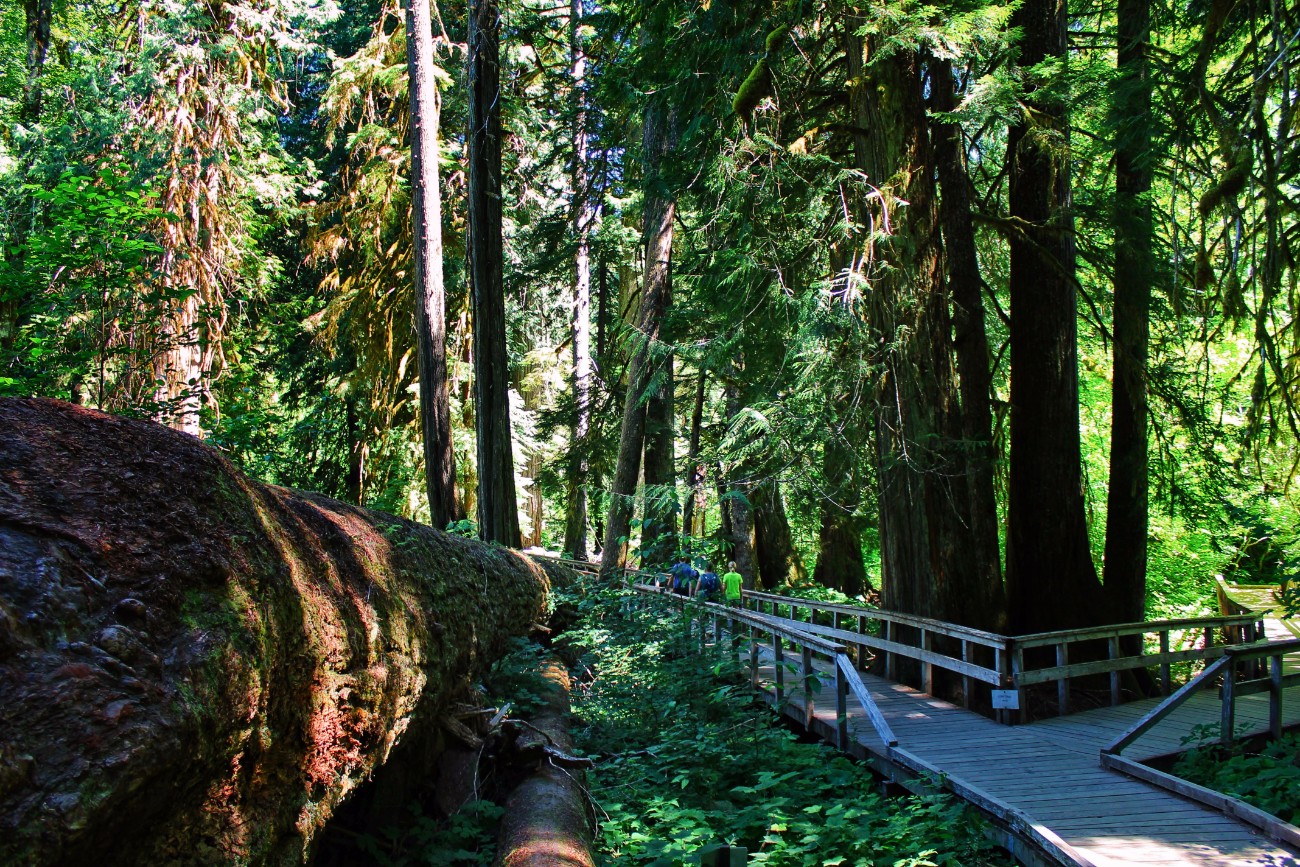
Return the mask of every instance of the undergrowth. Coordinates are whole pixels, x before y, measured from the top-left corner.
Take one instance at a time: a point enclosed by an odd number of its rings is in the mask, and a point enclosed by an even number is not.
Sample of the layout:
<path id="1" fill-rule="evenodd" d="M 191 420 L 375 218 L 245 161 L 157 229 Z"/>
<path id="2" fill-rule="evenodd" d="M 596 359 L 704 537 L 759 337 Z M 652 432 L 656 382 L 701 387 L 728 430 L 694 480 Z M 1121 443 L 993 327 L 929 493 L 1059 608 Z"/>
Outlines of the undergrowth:
<path id="1" fill-rule="evenodd" d="M 1226 747 L 1215 744 L 1196 747 L 1179 758 L 1174 768 L 1175 774 L 1194 783 L 1241 799 L 1292 824 L 1300 824 L 1300 733 L 1290 733 L 1275 741 L 1270 741 L 1257 752 L 1251 752 L 1245 742 L 1238 742 Z M 1217 737 L 1217 726 L 1212 726 L 1209 734 Z"/>
<path id="2" fill-rule="evenodd" d="M 575 734 L 579 748 L 598 760 L 587 780 L 600 823 L 599 856 L 604 864 L 671 865 L 698 862 L 700 851 L 723 843 L 748 847 L 751 865 L 880 865 L 908 867 L 1013 863 L 981 836 L 978 817 L 946 796 L 883 798 L 869 770 L 821 745 L 802 742 L 775 722 L 772 712 L 750 694 L 737 667 L 717 655 L 700 655 L 660 607 L 633 611 L 617 591 L 593 589 L 578 601 L 584 615 L 580 626 L 566 637 L 569 653 L 587 678 L 574 698 Z"/>

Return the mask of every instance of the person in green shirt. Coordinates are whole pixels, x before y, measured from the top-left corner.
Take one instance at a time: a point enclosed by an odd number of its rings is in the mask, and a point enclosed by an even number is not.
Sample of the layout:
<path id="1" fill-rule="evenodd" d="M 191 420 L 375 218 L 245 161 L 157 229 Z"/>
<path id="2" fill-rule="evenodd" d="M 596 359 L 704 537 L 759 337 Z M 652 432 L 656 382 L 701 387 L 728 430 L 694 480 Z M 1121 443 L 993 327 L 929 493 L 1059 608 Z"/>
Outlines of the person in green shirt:
<path id="1" fill-rule="evenodd" d="M 736 564 L 733 560 L 728 563 L 728 571 L 721 577 L 726 605 L 740 605 L 742 597 L 742 590 L 743 578 L 736 570 Z"/>

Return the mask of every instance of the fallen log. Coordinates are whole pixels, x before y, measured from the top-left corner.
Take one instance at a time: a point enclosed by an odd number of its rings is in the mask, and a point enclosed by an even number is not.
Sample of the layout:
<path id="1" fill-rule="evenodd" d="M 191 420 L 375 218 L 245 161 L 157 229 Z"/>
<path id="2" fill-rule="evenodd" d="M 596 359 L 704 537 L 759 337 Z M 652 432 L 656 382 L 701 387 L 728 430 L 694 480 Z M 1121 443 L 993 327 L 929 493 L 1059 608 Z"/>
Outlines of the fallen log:
<path id="1" fill-rule="evenodd" d="M 538 566 L 514 552 L 448 535 L 409 521 L 251 480 L 217 452 L 191 437 L 154 425 L 45 400 L 0 398 L 0 864 L 297 864 L 310 855 L 313 838 L 348 793 L 396 758 L 436 756 L 445 738 L 441 722 L 484 665 L 500 654 L 507 639 L 543 619 L 548 579 Z"/>
<path id="2" fill-rule="evenodd" d="M 518 734 L 513 749 L 516 760 L 528 761 L 534 769 L 508 796 L 498 835 L 497 867 L 594 867 L 591 845 L 592 820 L 582 782 L 582 768 L 590 764 L 589 760 L 575 758 L 567 724 L 570 682 L 567 670 L 558 660 L 552 658 L 543 663 L 540 674 L 546 685 L 543 695 L 544 706 Z"/>

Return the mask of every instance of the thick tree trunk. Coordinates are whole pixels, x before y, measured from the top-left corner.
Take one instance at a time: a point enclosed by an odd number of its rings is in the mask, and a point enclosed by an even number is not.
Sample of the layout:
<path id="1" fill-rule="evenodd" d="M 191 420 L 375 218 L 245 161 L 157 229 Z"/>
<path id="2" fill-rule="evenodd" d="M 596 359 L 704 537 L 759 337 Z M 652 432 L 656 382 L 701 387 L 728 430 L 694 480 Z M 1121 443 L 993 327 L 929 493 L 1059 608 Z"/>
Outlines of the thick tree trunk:
<path id="1" fill-rule="evenodd" d="M 1008 130 L 1010 216 L 1025 228 L 1010 239 L 1010 316 L 1011 406 L 1007 565 L 1007 587 L 1010 630 L 1019 633 L 1087 626 L 1102 621 L 1101 590 L 1090 551 L 1083 496 L 1079 430 L 1075 258 L 1070 193 L 1067 110 L 1063 104 L 1041 91 L 1030 92 L 1026 100 L 1039 129 L 1020 124 Z M 1066 53 L 1067 14 L 1064 0 L 1027 0 L 1013 15 L 1013 24 L 1022 29 L 1019 64 L 1023 70 Z"/>
<path id="2" fill-rule="evenodd" d="M 957 387 L 950 350 L 951 325 L 939 257 L 939 222 L 933 175 L 916 167 L 933 165 L 922 93 L 920 58 L 914 51 L 898 51 L 867 66 L 868 45 L 855 32 L 860 22 L 851 15 L 847 40 L 852 112 L 858 165 L 878 192 L 863 203 L 867 220 L 890 229 L 873 255 L 888 267 L 873 279 L 868 315 L 872 341 L 882 373 L 876 388 L 876 463 L 879 485 L 883 607 L 983 627 L 966 601 L 983 592 L 969 555 L 972 548 L 964 462 L 958 442 L 961 434 Z"/>
<path id="3" fill-rule="evenodd" d="M 860 501 L 854 457 L 841 433 L 828 440 L 824 448 L 824 480 L 828 487 L 822 503 L 818 554 L 813 577 L 818 583 L 855 597 L 861 595 L 869 585 L 862 552 L 860 527 L 854 515 Z"/>
<path id="4" fill-rule="evenodd" d="M 704 465 L 699 462 L 702 430 L 703 408 L 707 382 L 707 368 L 701 368 L 698 374 L 689 435 L 687 461 L 687 486 L 688 490 L 683 510 L 682 533 L 692 539 L 702 536 L 702 530 L 697 525 L 703 516 L 705 501 L 704 489 L 705 479 Z"/>
<path id="5" fill-rule="evenodd" d="M 1002 580 L 998 517 L 994 480 L 996 454 L 993 445 L 992 374 L 982 295 L 983 283 L 979 269 L 962 132 L 960 124 L 936 122 L 931 126 L 937 172 L 941 189 L 940 212 L 946 249 L 946 279 L 952 301 L 955 356 L 960 385 L 962 438 L 964 445 L 972 548 L 969 553 L 975 578 L 967 603 L 972 611 L 972 620 L 997 629 L 1005 622 L 1005 596 Z M 931 100 L 936 110 L 949 113 L 956 108 L 955 83 L 951 60 L 933 61 L 931 71 Z"/>
<path id="6" fill-rule="evenodd" d="M 540 568 L 520 555 L 361 508 L 251 481 L 214 450 L 158 425 L 115 417 L 53 401 L 0 399 L 0 687 L 0 862 L 18 864 L 300 864 L 309 856 L 314 837 L 342 800 L 373 776 L 378 786 L 403 775 L 426 778 L 424 759 L 442 748 L 441 721 L 486 665 L 543 615 L 547 582 Z"/>
<path id="7" fill-rule="evenodd" d="M 431 527 L 444 528 L 456 518 L 454 449 L 451 432 L 446 355 L 445 301 L 439 165 L 439 98 L 434 77 L 433 45 L 429 0 L 406 0 L 407 55 L 411 117 L 412 191 L 414 246 L 414 317 L 420 376 L 420 411 Z"/>
<path id="8" fill-rule="evenodd" d="M 645 502 L 645 521 L 642 532 L 642 562 L 645 567 L 665 566 L 676 555 L 677 517 L 679 506 L 675 490 L 676 478 L 674 443 L 675 431 L 673 358 L 669 356 L 663 360 L 658 373 L 661 383 L 647 404 L 644 462 Z M 671 305 L 670 297 L 664 304 Z"/>
<path id="9" fill-rule="evenodd" d="M 766 589 L 787 586 L 807 578 L 806 569 L 793 544 L 790 528 L 780 487 L 775 478 L 769 478 L 753 488 L 753 518 L 758 582 Z"/>
<path id="10" fill-rule="evenodd" d="M 513 547 L 520 545 L 509 401 L 510 370 L 506 341 L 502 242 L 501 155 L 502 136 L 500 106 L 499 55 L 500 14 L 495 0 L 471 0 L 469 7 L 468 49 L 469 127 L 468 140 L 469 264 L 475 339 L 475 398 L 479 494 L 478 513 L 480 538 Z"/>
<path id="11" fill-rule="evenodd" d="M 1145 620 L 1148 505 L 1147 367 L 1149 336 L 1149 315 L 1153 277 L 1151 186 L 1151 82 L 1147 59 L 1150 34 L 1149 0 L 1120 0 L 1118 10 L 1118 78 L 1112 98 L 1117 130 L 1116 161 L 1114 309 L 1114 355 L 1111 446 L 1107 512 L 1104 583 L 1112 618 L 1123 623 Z"/>
<path id="12" fill-rule="evenodd" d="M 757 584 L 757 563 L 754 546 L 754 531 L 752 497 L 752 488 L 741 464 L 731 468 L 726 502 L 727 527 L 731 548 L 730 560 L 736 562 L 736 571 L 742 575 L 745 587 L 752 590 Z M 739 390 L 733 382 L 727 381 L 725 390 L 728 419 L 734 419 L 743 409 Z M 737 373 L 733 369 L 732 376 Z"/>
<path id="13" fill-rule="evenodd" d="M 665 192 L 660 174 L 666 156 L 674 144 L 673 118 L 664 106 L 652 101 L 645 109 L 643 132 L 646 177 L 643 210 L 645 249 L 645 277 L 638 316 L 633 355 L 628 367 L 628 381 L 621 435 L 602 554 L 601 574 L 609 574 L 626 566 L 628 537 L 646 430 L 646 393 L 652 380 L 656 345 L 660 342 L 662 323 L 671 302 L 670 268 L 676 200 Z"/>
<path id="14" fill-rule="evenodd" d="M 159 342 L 161 346 L 154 363 L 154 380 L 157 385 L 154 391 L 154 420 L 180 431 L 202 438 L 201 415 L 210 367 L 207 330 L 202 323 L 202 300 L 196 291 L 185 294 L 164 313 Z"/>

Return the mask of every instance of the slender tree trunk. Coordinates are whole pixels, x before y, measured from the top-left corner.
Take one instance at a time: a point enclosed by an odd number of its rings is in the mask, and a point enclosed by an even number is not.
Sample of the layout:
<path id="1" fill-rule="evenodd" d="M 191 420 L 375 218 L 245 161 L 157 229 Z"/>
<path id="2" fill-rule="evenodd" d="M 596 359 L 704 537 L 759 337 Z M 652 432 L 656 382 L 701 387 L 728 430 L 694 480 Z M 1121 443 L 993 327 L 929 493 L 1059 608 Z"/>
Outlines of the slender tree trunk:
<path id="1" fill-rule="evenodd" d="M 499 64 L 500 15 L 495 0 L 470 0 L 468 37 L 469 55 L 469 146 L 468 150 L 469 264 L 475 335 L 475 396 L 479 495 L 478 510 L 480 538 L 516 548 L 520 543 L 509 405 L 509 363 L 506 342 L 503 266 L 501 194 L 501 132 Z"/>
<path id="2" fill-rule="evenodd" d="M 854 516 L 860 501 L 854 457 L 850 445 L 840 433 L 829 438 L 824 447 L 824 478 L 828 488 L 822 503 L 818 554 L 813 577 L 818 583 L 852 596 L 860 596 L 869 585 L 862 553 L 860 528 Z"/>
<path id="3" fill-rule="evenodd" d="M 1113 97 L 1117 132 L 1116 165 L 1114 311 L 1114 357 L 1111 446 L 1105 553 L 1105 588 L 1114 620 L 1134 622 L 1145 619 L 1148 504 L 1147 368 L 1151 290 L 1153 280 L 1152 213 L 1149 196 L 1152 180 L 1150 112 L 1151 82 L 1147 59 L 1150 23 L 1149 0 L 1118 0 L 1118 76 Z"/>
<path id="4" fill-rule="evenodd" d="M 682 533 L 693 539 L 702 535 L 696 530 L 697 517 L 702 517 L 704 506 L 704 466 L 699 462 L 702 428 L 704 400 L 707 382 L 707 369 L 702 367 L 698 372 L 696 392 L 693 405 L 686 465 L 688 491 L 683 512 Z"/>
<path id="5" fill-rule="evenodd" d="M 758 580 L 766 590 L 791 584 L 807 577 L 806 569 L 794 546 L 780 486 L 776 478 L 770 478 L 753 488 L 754 507 L 753 512 L 755 547 Z"/>
<path id="6" fill-rule="evenodd" d="M 407 56 L 411 110 L 412 194 L 414 241 L 414 317 L 420 376 L 420 412 L 426 472 L 426 491 L 430 512 L 430 525 L 441 530 L 456 519 L 454 448 L 451 433 L 446 354 L 446 324 L 439 163 L 439 97 L 434 77 L 433 46 L 429 0 L 406 0 Z"/>
<path id="7" fill-rule="evenodd" d="M 970 558 L 969 502 L 965 492 L 965 463 L 959 445 L 961 431 L 957 387 L 950 350 L 951 321 L 940 265 L 939 222 L 933 175 L 916 167 L 933 166 L 923 97 L 920 58 L 915 51 L 900 51 L 866 64 L 869 46 L 856 32 L 861 20 L 852 15 L 847 25 L 850 95 L 858 166 L 881 193 L 864 204 L 868 220 L 891 231 L 888 237 L 876 243 L 875 258 L 888 266 L 880 275 L 867 275 L 874 281 L 868 312 L 871 340 L 881 372 L 875 392 L 876 463 L 879 485 L 883 607 L 982 627 L 965 603 L 980 579 Z"/>
<path id="8" fill-rule="evenodd" d="M 27 125 L 38 121 L 42 109 L 43 99 L 41 76 L 50 44 L 53 6 L 53 0 L 24 0 L 26 24 L 26 75 L 22 91 L 21 121 Z"/>
<path id="9" fill-rule="evenodd" d="M 575 249 L 571 333 L 573 366 L 572 379 L 576 416 L 571 431 L 564 551 L 578 560 L 585 560 L 587 555 L 587 515 L 588 437 L 590 425 L 591 339 L 591 294 L 590 233 L 596 218 L 596 210 L 593 205 L 588 161 L 587 107 L 585 89 L 586 60 L 580 35 L 581 0 L 571 0 L 570 29 L 571 80 L 574 117 L 572 182 Z"/>
<path id="10" fill-rule="evenodd" d="M 1002 582 L 994 472 L 996 454 L 993 445 L 992 376 L 982 297 L 983 285 L 977 255 L 961 125 L 936 121 L 931 128 L 937 173 L 941 189 L 940 210 L 947 263 L 946 278 L 952 301 L 955 356 L 960 385 L 962 438 L 965 444 L 966 484 L 969 505 L 973 585 L 967 599 L 974 620 L 996 629 L 1005 621 L 1005 595 Z M 936 110 L 950 113 L 956 107 L 954 74 L 950 60 L 931 62 L 931 99 Z"/>
<path id="11" fill-rule="evenodd" d="M 1091 556 L 1083 498 L 1079 430 L 1075 256 L 1070 190 L 1067 107 L 1041 90 L 1031 91 L 1026 100 L 1038 129 L 1023 123 L 1009 129 L 1008 142 L 1011 217 L 1026 228 L 1010 240 L 1010 316 L 1011 401 L 1007 573 L 1010 629 L 1019 633 L 1078 627 L 1101 621 L 1101 588 Z M 1025 70 L 1049 58 L 1065 57 L 1068 16 L 1064 0 L 1027 0 L 1013 15 L 1013 25 L 1022 28 L 1019 65 Z"/>
<path id="12" fill-rule="evenodd" d="M 643 136 L 645 158 L 646 188 L 643 207 L 645 250 L 645 278 L 639 310 L 635 349 L 628 368 L 628 383 L 621 434 L 601 561 L 601 573 L 607 575 L 626 566 L 628 536 L 646 429 L 646 393 L 653 376 L 651 348 L 660 340 L 662 322 L 671 300 L 670 267 L 676 200 L 664 192 L 660 174 L 664 159 L 672 144 L 672 119 L 665 107 L 653 101 L 645 110 Z"/>
<path id="13" fill-rule="evenodd" d="M 719 503 L 720 518 L 718 535 L 723 542 L 722 550 L 720 551 L 723 561 L 731 556 L 733 533 L 733 529 L 731 521 L 731 500 L 727 495 L 728 491 L 725 474 L 721 463 L 714 466 L 714 484 Z M 713 565 L 721 567 L 726 562 L 720 562 Z"/>
<path id="14" fill-rule="evenodd" d="M 596 359 L 597 369 L 604 374 L 608 366 L 608 349 L 607 334 L 610 320 L 609 309 L 609 268 L 602 255 L 599 261 L 597 272 L 597 291 L 598 301 L 597 310 Z"/>
<path id="15" fill-rule="evenodd" d="M 159 339 L 161 346 L 155 360 L 154 420 L 171 428 L 202 438 L 201 413 L 208 369 L 204 362 L 207 335 L 201 321 L 202 302 L 197 292 L 191 292 L 175 303 L 165 315 Z"/>

